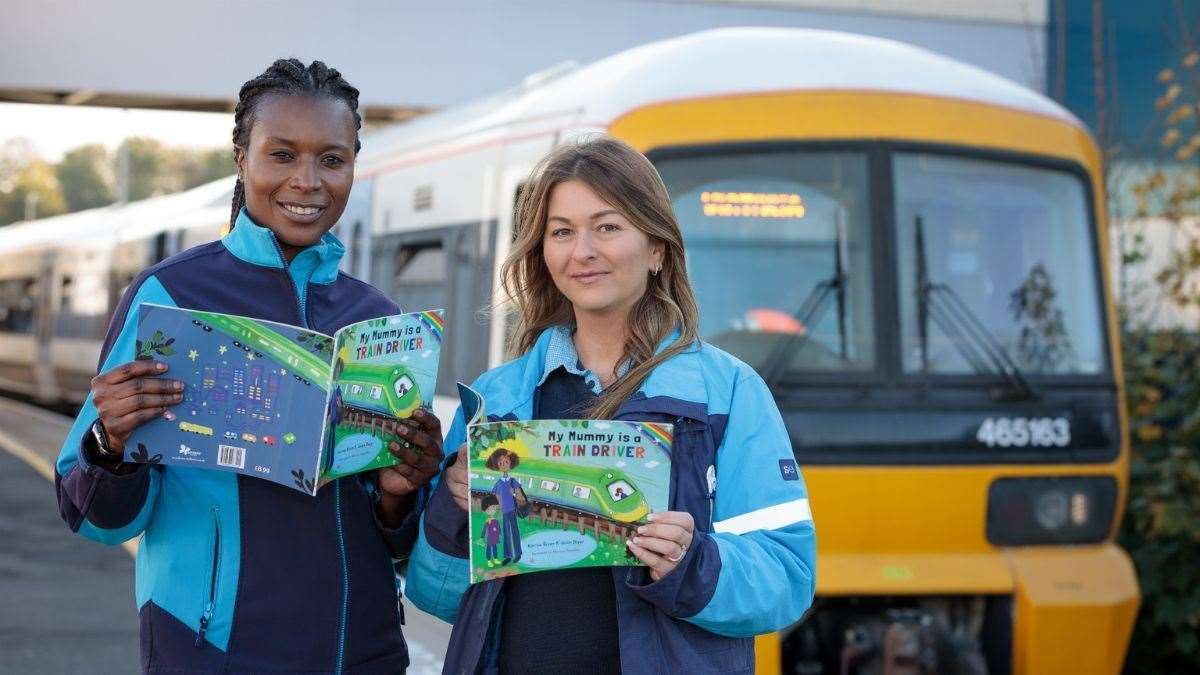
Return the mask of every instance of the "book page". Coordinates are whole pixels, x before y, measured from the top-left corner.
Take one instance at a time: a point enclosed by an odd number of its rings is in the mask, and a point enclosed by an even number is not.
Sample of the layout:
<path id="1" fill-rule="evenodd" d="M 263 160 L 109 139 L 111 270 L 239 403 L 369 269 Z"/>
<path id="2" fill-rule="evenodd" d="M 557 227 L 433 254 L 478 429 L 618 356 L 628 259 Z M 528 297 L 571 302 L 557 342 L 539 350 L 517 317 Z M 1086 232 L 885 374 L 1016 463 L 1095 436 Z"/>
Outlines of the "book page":
<path id="1" fill-rule="evenodd" d="M 300 327 L 232 315 L 145 304 L 139 306 L 136 358 L 163 361 L 170 367 L 162 377 L 184 381 L 184 399 L 161 417 L 137 428 L 127 442 L 125 461 L 232 471 L 272 481 L 311 494 L 315 493 L 317 464 L 322 442 L 322 425 L 329 386 L 333 343 L 331 337 Z"/>
<path id="2" fill-rule="evenodd" d="M 670 446 L 673 432 L 670 424 L 588 420 L 539 420 L 480 423 L 468 427 L 470 500 L 470 583 L 515 574 L 583 567 L 641 565 L 624 544 L 650 513 L 667 511 L 670 479 Z"/>
<path id="3" fill-rule="evenodd" d="M 419 407 L 431 412 L 443 335 L 443 310 L 438 309 L 380 318 L 349 325 L 337 332 L 335 339 L 329 418 L 331 451 L 322 459 L 321 483 L 342 476 L 396 464 L 400 461 L 389 450 L 390 444 L 409 445 L 396 431 Z"/>

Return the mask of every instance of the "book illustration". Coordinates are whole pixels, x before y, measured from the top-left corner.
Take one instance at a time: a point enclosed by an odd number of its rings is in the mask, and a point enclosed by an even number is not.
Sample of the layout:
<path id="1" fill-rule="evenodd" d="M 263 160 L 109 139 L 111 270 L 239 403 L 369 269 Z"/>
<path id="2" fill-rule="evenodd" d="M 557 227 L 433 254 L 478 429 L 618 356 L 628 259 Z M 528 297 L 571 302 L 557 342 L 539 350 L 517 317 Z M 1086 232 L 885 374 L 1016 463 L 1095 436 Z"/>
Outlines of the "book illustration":
<path id="1" fill-rule="evenodd" d="M 650 513 L 666 511 L 669 486 L 671 425 L 599 420 L 536 420 L 522 421 L 479 422 L 468 427 L 469 449 L 471 583 L 514 574 L 568 568 L 641 564 L 624 545 Z"/>
<path id="2" fill-rule="evenodd" d="M 311 494 L 332 478 L 398 463 L 388 450 L 397 426 L 419 406 L 426 405 L 419 391 L 433 391 L 441 340 L 440 311 L 380 318 L 353 324 L 329 336 L 300 327 L 231 315 L 146 304 L 139 307 L 137 358 L 162 360 L 170 366 L 165 377 L 184 381 L 183 401 L 165 412 L 162 417 L 138 428 L 131 437 L 125 460 L 233 471 L 269 480 Z M 430 313 L 440 320 L 435 338 L 428 326 Z"/>
<path id="3" fill-rule="evenodd" d="M 441 310 L 371 320 L 347 327 L 337 334 L 332 376 L 333 384 L 329 415 L 331 420 L 333 451 L 327 454 L 322 469 L 323 480 L 395 464 L 390 448 L 393 443 L 406 447 L 412 447 L 398 432 L 400 425 L 409 424 L 412 413 L 419 408 L 431 409 L 443 328 Z"/>

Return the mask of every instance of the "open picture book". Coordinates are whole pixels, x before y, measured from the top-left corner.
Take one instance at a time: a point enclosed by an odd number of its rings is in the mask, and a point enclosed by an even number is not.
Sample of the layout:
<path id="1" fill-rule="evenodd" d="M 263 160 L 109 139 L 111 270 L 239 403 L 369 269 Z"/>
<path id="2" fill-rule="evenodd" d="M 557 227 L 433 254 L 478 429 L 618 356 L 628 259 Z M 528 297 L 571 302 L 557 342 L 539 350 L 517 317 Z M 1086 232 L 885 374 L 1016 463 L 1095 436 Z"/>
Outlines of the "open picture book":
<path id="1" fill-rule="evenodd" d="M 396 432 L 418 407 L 431 408 L 443 336 L 442 309 L 376 318 L 348 325 L 329 336 L 301 327 L 233 315 L 145 304 L 139 307 L 135 358 L 164 361 L 169 367 L 163 377 L 184 382 L 184 399 L 157 419 L 135 429 L 125 446 L 125 461 L 230 471 L 275 482 L 315 496 L 318 487 L 335 478 L 399 463 L 389 450 L 391 443 L 407 444 Z"/>
<path id="2" fill-rule="evenodd" d="M 462 383 L 458 385 L 468 437 L 470 502 L 470 582 L 523 573 L 582 567 L 640 565 L 625 544 L 650 513 L 667 511 L 670 480 L 670 456 L 673 428 L 668 424 L 576 419 L 488 421 L 482 396 Z"/>

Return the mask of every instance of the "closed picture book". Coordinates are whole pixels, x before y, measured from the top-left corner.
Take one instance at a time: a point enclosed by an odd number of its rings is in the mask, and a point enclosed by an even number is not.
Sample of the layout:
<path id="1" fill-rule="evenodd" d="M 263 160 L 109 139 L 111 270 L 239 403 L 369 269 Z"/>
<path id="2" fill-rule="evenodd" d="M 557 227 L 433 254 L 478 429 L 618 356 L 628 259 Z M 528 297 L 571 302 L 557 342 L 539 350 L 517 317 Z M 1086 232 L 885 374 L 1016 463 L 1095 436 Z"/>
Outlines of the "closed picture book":
<path id="1" fill-rule="evenodd" d="M 646 523 L 648 514 L 667 511 L 670 477 L 670 453 L 673 429 L 669 424 L 577 419 L 488 421 L 483 398 L 468 386 L 458 384 L 468 438 L 470 503 L 470 582 L 525 573 L 585 567 L 642 565 L 625 547 L 638 525 Z"/>
<path id="2" fill-rule="evenodd" d="M 125 461 L 235 472 L 277 483 L 313 495 L 324 484 L 335 478 L 399 463 L 389 450 L 392 444 L 407 444 L 397 432 L 419 406 L 431 410 L 443 335 L 442 309 L 376 318 L 351 324 L 329 336 L 301 327 L 232 315 L 145 304 L 139 307 L 135 358 L 161 360 L 170 366 L 164 377 L 184 382 L 184 400 L 154 420 L 135 429 L 125 446 Z"/>

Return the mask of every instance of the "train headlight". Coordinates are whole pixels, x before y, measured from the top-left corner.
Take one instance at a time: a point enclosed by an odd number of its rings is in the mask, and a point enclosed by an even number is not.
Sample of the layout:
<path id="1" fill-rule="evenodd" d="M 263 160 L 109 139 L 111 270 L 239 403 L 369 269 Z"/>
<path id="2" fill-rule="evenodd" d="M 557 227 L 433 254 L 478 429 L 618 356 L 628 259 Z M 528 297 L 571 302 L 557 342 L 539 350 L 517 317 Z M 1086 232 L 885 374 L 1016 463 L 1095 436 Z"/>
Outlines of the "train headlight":
<path id="1" fill-rule="evenodd" d="M 1021 545 L 1090 543 L 1105 540 L 1111 527 L 1116 505 L 1117 483 L 1112 476 L 1088 476 L 1084 477 L 1041 477 L 996 479 L 989 488 L 987 518 L 987 538 L 992 544 L 1004 546 Z"/>

